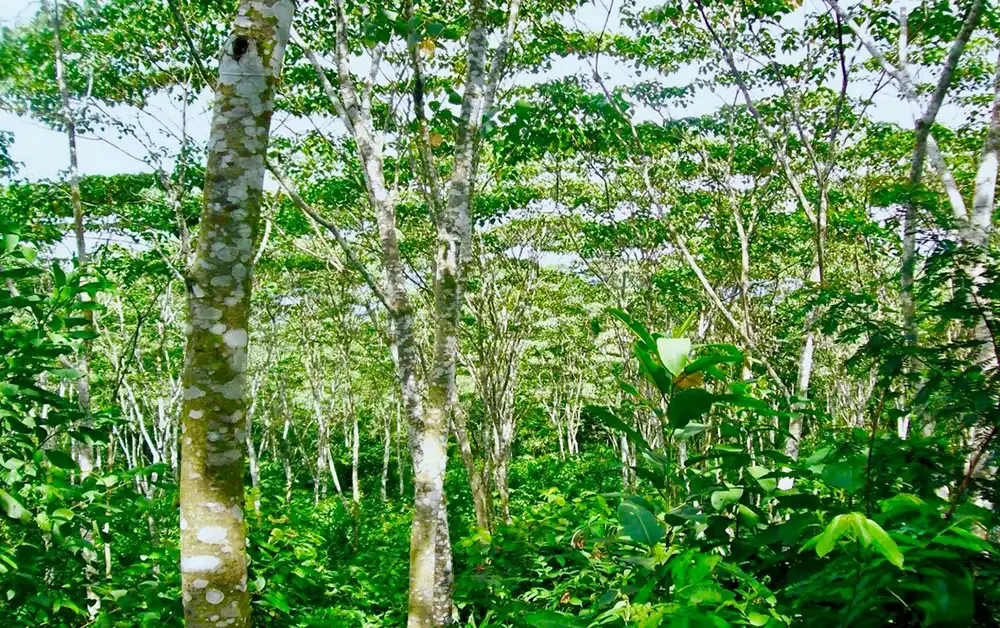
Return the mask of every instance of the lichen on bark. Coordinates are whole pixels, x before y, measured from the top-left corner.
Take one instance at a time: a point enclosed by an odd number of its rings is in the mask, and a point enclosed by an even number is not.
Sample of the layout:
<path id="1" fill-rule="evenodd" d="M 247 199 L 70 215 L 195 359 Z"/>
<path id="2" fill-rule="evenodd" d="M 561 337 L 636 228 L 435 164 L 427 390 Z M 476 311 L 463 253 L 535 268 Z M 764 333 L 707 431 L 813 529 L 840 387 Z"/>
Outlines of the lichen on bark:
<path id="1" fill-rule="evenodd" d="M 241 627 L 250 625 L 245 528 L 243 518 L 247 348 L 254 240 L 256 235 L 274 95 L 295 6 L 293 0 L 244 0 L 239 7 L 232 33 L 220 58 L 199 236 L 193 263 L 186 273 L 188 312 L 187 340 L 183 381 L 180 541 L 183 600 L 187 627 Z"/>

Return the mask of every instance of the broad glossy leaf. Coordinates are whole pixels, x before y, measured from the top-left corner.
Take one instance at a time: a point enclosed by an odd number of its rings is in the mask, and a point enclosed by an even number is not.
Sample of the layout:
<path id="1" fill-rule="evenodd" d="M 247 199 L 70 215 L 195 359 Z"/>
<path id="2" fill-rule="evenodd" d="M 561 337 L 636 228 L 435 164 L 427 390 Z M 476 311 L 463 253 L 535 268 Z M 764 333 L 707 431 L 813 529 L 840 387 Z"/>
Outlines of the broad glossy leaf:
<path id="1" fill-rule="evenodd" d="M 824 482 L 835 488 L 839 488 L 851 492 L 856 491 L 863 487 L 865 482 L 863 460 L 859 458 L 853 461 L 846 461 L 830 464 L 825 466 L 821 474 Z"/>
<path id="2" fill-rule="evenodd" d="M 665 537 L 666 529 L 649 510 L 633 502 L 627 501 L 619 505 L 618 512 L 619 520 L 626 535 L 636 542 L 649 546 L 654 545 Z"/>
<path id="3" fill-rule="evenodd" d="M 719 400 L 717 396 L 704 389 L 698 388 L 693 388 L 680 391 L 671 398 L 668 410 L 668 418 L 670 425 L 676 429 L 682 429 L 690 423 L 699 419 L 708 413 L 711 409 L 713 404 Z"/>
<path id="4" fill-rule="evenodd" d="M 23 519 L 29 515 L 28 511 L 19 500 L 3 489 L 0 489 L 0 504 L 2 504 L 5 514 L 12 519 Z"/>
<path id="5" fill-rule="evenodd" d="M 742 498 L 744 491 L 741 487 L 728 488 L 730 489 L 716 491 L 712 493 L 710 502 L 715 510 L 721 510 L 730 504 L 737 502 Z"/>
<path id="6" fill-rule="evenodd" d="M 904 558 L 897 545 L 879 524 L 870 519 L 865 518 L 862 524 L 865 528 L 869 536 L 872 546 L 876 548 L 889 562 L 899 568 L 903 568 Z"/>
<path id="7" fill-rule="evenodd" d="M 58 450 L 49 450 L 45 452 L 46 459 L 54 466 L 68 470 L 74 470 L 78 468 L 77 463 L 67 454 Z"/>
<path id="8" fill-rule="evenodd" d="M 661 337 L 656 339 L 656 346 L 658 355 L 662 364 L 671 374 L 676 376 L 682 374 L 684 368 L 688 361 L 688 357 L 691 350 L 691 341 L 687 338 L 667 338 Z"/>

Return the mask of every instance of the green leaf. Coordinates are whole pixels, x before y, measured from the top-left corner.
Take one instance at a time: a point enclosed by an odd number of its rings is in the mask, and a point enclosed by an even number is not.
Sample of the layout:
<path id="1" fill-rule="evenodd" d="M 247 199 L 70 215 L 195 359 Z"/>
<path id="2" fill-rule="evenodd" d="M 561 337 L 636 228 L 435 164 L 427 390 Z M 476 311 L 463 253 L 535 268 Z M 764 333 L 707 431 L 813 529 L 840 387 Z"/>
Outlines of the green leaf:
<path id="1" fill-rule="evenodd" d="M 920 498 L 914 495 L 905 493 L 901 493 L 889 498 L 881 501 L 880 504 L 882 512 L 889 517 L 894 517 L 903 513 L 921 509 L 925 504 Z"/>
<path id="2" fill-rule="evenodd" d="M 851 528 L 852 515 L 839 515 L 834 518 L 820 534 L 814 537 L 816 554 L 821 558 L 833 550 L 837 543 Z"/>
<path id="3" fill-rule="evenodd" d="M 433 37 L 436 37 L 441 34 L 445 28 L 444 24 L 436 22 L 432 22 L 426 26 L 427 33 Z"/>
<path id="4" fill-rule="evenodd" d="M 714 404 L 719 400 L 717 396 L 704 389 L 698 388 L 688 388 L 677 393 L 671 398 L 668 410 L 668 419 L 671 426 L 676 429 L 682 429 L 690 423 L 699 419 L 709 412 Z"/>
<path id="5" fill-rule="evenodd" d="M 711 494 L 711 505 L 717 510 L 721 510 L 729 504 L 734 503 L 739 501 L 743 495 L 744 489 L 737 487 L 716 491 Z"/>
<path id="6" fill-rule="evenodd" d="M 28 510 L 23 506 L 19 500 L 3 489 L 0 489 L 0 503 L 3 507 L 6 515 L 11 518 L 21 520 L 29 516 Z"/>
<path id="7" fill-rule="evenodd" d="M 871 545 L 881 553 L 891 563 L 899 568 L 903 567 L 904 559 L 903 555 L 896 544 L 884 529 L 880 527 L 878 523 L 866 517 L 862 523 L 866 529 L 871 540 Z"/>
<path id="8" fill-rule="evenodd" d="M 691 341 L 687 338 L 667 338 L 661 337 L 656 340 L 657 353 L 663 366 L 673 375 L 680 375 L 688 361 L 688 357 L 691 350 Z"/>
<path id="9" fill-rule="evenodd" d="M 626 324 L 649 350 L 653 350 L 657 346 L 652 336 L 642 324 L 634 320 L 626 313 L 621 310 L 614 308 L 608 308 L 608 313 Z"/>
<path id="10" fill-rule="evenodd" d="M 757 612 L 751 612 L 747 615 L 750 625 L 755 626 L 765 626 L 771 619 L 767 616 Z"/>
<path id="11" fill-rule="evenodd" d="M 925 626 L 967 626 L 971 624 L 975 603 L 973 585 L 971 574 L 959 566 L 960 574 L 951 573 L 941 570 L 937 576 L 929 579 L 926 584 L 927 598 L 920 601 L 916 604 L 925 610 Z"/>
<path id="12" fill-rule="evenodd" d="M 649 510 L 631 501 L 625 501 L 618 507 L 618 514 L 619 520 L 626 535 L 634 541 L 651 547 L 665 537 L 666 529 Z"/>
<path id="13" fill-rule="evenodd" d="M 81 372 L 72 368 L 63 368 L 59 369 L 50 369 L 49 373 L 60 379 L 75 380 L 82 376 Z"/>
<path id="14" fill-rule="evenodd" d="M 640 433 L 616 416 L 607 408 L 602 406 L 588 405 L 583 408 L 583 412 L 587 415 L 591 416 L 599 422 L 613 430 L 625 433 L 630 441 L 644 451 L 651 451 L 651 448 L 647 442 Z"/>
<path id="15" fill-rule="evenodd" d="M 3 240 L 4 248 L 8 251 L 13 251 L 18 244 L 20 240 L 20 236 L 18 234 L 14 234 L 3 234 Z"/>
<path id="16" fill-rule="evenodd" d="M 743 504 L 739 504 L 737 510 L 738 516 L 741 522 L 744 526 L 752 528 L 757 527 L 760 522 L 761 518 L 759 514 L 749 507 Z"/>
<path id="17" fill-rule="evenodd" d="M 75 516 L 72 510 L 65 508 L 61 508 L 55 510 L 52 514 L 53 517 L 59 518 L 67 521 L 71 520 Z"/>
<path id="18" fill-rule="evenodd" d="M 79 469 L 77 463 L 67 454 L 58 450 L 50 450 L 45 452 L 45 455 L 48 461 L 54 466 L 62 469 L 71 470 Z"/>
<path id="19" fill-rule="evenodd" d="M 738 348 L 732 345 L 724 344 L 713 344 L 700 346 L 699 351 L 703 348 L 721 349 L 724 353 L 718 353 L 710 355 L 699 357 L 692 361 L 684 368 L 684 372 L 689 374 L 702 371 L 710 367 L 720 364 L 740 364 L 744 362 L 744 355 Z"/>
<path id="20" fill-rule="evenodd" d="M 524 616 L 524 621 L 530 626 L 537 628 L 576 628 L 584 625 L 578 617 L 550 610 L 544 610 Z"/>
<path id="21" fill-rule="evenodd" d="M 66 277 L 65 273 L 58 262 L 52 264 L 52 272 L 53 276 L 54 284 L 57 289 L 63 287 L 66 283 Z"/>
<path id="22" fill-rule="evenodd" d="M 842 489 L 852 493 L 863 487 L 865 482 L 864 473 L 863 459 L 859 459 L 852 462 L 850 461 L 838 462 L 825 466 L 821 474 L 824 482 L 833 487 Z"/>
<path id="23" fill-rule="evenodd" d="M 757 482 L 766 493 L 772 493 L 777 487 L 777 479 L 763 477 L 771 473 L 771 470 L 762 466 L 755 465 L 747 468 L 747 470 L 750 474 Z"/>
<path id="24" fill-rule="evenodd" d="M 675 440 L 684 441 L 689 439 L 712 428 L 709 424 L 695 423 L 689 423 L 683 428 L 675 430 L 673 436 Z"/>
<path id="25" fill-rule="evenodd" d="M 662 394 L 668 394 L 672 387 L 672 381 L 669 373 L 665 368 L 652 358 L 649 351 L 643 343 L 637 343 L 634 349 L 636 355 L 640 362 L 641 370 L 657 388 Z"/>

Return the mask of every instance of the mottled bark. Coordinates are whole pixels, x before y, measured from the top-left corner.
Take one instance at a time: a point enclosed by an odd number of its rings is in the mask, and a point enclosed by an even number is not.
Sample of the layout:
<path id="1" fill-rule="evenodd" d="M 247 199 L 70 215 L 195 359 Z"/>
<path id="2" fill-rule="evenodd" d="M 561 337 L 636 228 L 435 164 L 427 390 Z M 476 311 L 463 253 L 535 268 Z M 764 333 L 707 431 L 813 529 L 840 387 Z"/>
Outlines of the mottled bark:
<path id="1" fill-rule="evenodd" d="M 469 216 L 477 136 L 484 100 L 486 36 L 484 0 L 471 1 L 468 69 L 461 120 L 456 140 L 453 171 L 447 203 L 436 197 L 432 204 L 441 208 L 436 217 L 438 240 L 435 256 L 433 364 L 426 383 L 415 328 L 415 312 L 409 298 L 398 242 L 394 195 L 386 183 L 381 143 L 375 132 L 370 108 L 371 79 L 359 96 L 351 71 L 345 6 L 342 0 L 335 1 L 337 87 L 328 80 L 317 56 L 305 47 L 306 53 L 331 104 L 355 141 L 369 201 L 375 213 L 384 273 L 383 301 L 388 311 L 396 353 L 396 365 L 403 410 L 408 422 L 414 481 L 414 510 L 411 540 L 408 625 L 412 628 L 434 627 L 452 623 L 452 571 L 444 483 L 447 454 L 448 419 L 455 378 L 458 320 L 462 298 L 462 266 L 469 253 L 471 227 Z M 512 28 L 508 28 L 503 51 L 509 44 Z M 503 62 L 500 53 L 493 63 Z"/>
<path id="2" fill-rule="evenodd" d="M 188 627 L 250 626 L 250 608 L 247 581 L 246 535 L 243 518 L 246 391 L 246 370 L 253 245 L 257 229 L 274 95 L 295 6 L 293 0 L 242 0 L 232 32 L 221 53 L 206 172 L 204 200 L 195 257 L 187 278 L 188 323 L 183 385 L 180 543 L 182 586 L 186 623 Z"/>
<path id="3" fill-rule="evenodd" d="M 964 227 L 963 240 L 977 258 L 986 254 L 993 229 L 993 216 L 995 208 L 996 188 L 998 172 L 998 154 L 1000 150 L 1000 55 L 998 55 L 994 79 L 994 97 L 991 109 L 987 135 L 980 157 L 976 176 L 972 210 Z M 998 347 L 994 347 L 994 339 L 989 329 L 990 324 L 995 324 L 995 316 L 991 302 L 979 290 L 983 272 L 983 264 L 977 264 L 969 271 L 977 299 L 984 318 L 976 324 L 975 337 L 981 344 L 976 360 L 984 369 L 992 370 L 997 368 Z"/>

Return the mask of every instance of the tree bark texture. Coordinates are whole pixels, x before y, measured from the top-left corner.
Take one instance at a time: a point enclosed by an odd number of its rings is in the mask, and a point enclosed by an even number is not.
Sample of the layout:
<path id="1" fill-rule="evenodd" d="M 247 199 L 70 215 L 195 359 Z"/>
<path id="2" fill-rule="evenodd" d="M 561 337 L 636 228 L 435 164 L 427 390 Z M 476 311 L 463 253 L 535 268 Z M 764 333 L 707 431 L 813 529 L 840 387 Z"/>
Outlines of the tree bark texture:
<path id="1" fill-rule="evenodd" d="M 258 222 L 274 96 L 295 7 L 294 0 L 242 0 L 230 36 L 221 53 L 205 180 L 205 192 L 195 257 L 187 276 L 188 325 L 183 382 L 180 544 L 183 600 L 188 627 L 250 626 L 243 483 L 245 442 L 246 372 L 253 246 Z"/>

